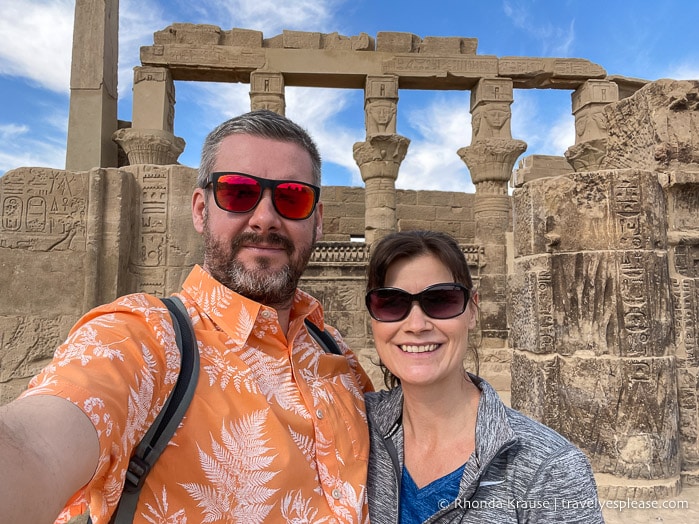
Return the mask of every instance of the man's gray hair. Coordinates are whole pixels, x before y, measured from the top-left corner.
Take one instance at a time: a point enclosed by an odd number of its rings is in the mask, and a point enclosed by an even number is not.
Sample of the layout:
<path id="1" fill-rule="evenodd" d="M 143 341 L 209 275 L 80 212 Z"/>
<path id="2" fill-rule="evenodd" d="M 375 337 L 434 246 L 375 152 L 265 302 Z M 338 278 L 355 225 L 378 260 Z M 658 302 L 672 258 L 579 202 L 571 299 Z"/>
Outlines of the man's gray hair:
<path id="1" fill-rule="evenodd" d="M 312 161 L 313 174 L 313 184 L 321 186 L 321 158 L 316 145 L 308 133 L 301 127 L 287 118 L 269 110 L 255 110 L 232 118 L 221 124 L 208 135 L 204 142 L 198 174 L 197 185 L 202 188 L 206 186 L 210 175 L 213 171 L 220 144 L 226 137 L 236 134 L 248 135 L 298 144 L 309 153 Z"/>

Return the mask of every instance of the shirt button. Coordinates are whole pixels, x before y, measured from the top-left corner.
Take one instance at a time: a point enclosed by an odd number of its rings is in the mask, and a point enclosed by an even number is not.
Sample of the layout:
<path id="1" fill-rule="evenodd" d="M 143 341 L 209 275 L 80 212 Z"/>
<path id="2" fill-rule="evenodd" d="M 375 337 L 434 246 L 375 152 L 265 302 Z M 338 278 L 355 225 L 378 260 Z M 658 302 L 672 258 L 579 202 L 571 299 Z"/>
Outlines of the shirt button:
<path id="1" fill-rule="evenodd" d="M 319 410 L 316 410 L 316 415 L 318 419 L 322 419 L 324 416 L 323 411 L 321 409 L 317 409 Z"/>
<path id="2" fill-rule="evenodd" d="M 341 498 L 342 494 L 340 490 L 339 489 L 335 489 L 332 491 L 332 495 L 334 499 L 338 500 Z"/>
<path id="3" fill-rule="evenodd" d="M 263 310 L 261 314 L 261 316 L 265 319 L 269 319 L 271 316 L 271 312 L 267 310 Z"/>

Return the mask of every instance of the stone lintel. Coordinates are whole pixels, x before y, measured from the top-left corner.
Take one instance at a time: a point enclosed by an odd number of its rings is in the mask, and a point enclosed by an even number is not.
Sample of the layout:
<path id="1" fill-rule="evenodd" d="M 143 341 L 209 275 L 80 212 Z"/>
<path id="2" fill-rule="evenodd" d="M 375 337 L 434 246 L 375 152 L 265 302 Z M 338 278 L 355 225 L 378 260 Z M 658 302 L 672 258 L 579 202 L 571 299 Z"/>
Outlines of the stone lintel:
<path id="1" fill-rule="evenodd" d="M 378 52 L 397 53 L 410 53 L 415 52 L 418 50 L 421 40 L 419 36 L 411 33 L 401 32 L 378 32 L 376 38 L 376 48 Z"/>
<path id="2" fill-rule="evenodd" d="M 216 25 L 204 24 L 180 23 L 175 23 L 162 30 L 154 33 L 154 44 L 185 44 L 208 45 L 218 45 L 221 41 L 222 29 Z"/>
<path id="3" fill-rule="evenodd" d="M 141 47 L 140 54 L 141 63 L 145 66 L 165 67 L 171 70 L 173 80 L 194 80 L 225 81 L 229 82 L 240 81 L 249 82 L 249 76 L 252 71 L 262 68 L 265 64 L 265 52 L 261 49 L 214 45 L 169 44 L 147 47 Z"/>
<path id="4" fill-rule="evenodd" d="M 221 44 L 224 45 L 236 46 L 254 48 L 263 48 L 263 34 L 261 31 L 238 28 L 234 28 L 229 31 L 224 31 L 222 34 Z"/>
<path id="5" fill-rule="evenodd" d="M 308 47 L 299 41 L 300 37 L 288 38 L 290 43 L 284 44 L 284 35 L 279 35 L 279 43 L 264 39 L 262 47 L 173 42 L 140 48 L 142 65 L 169 67 L 175 80 L 200 80 L 234 82 L 247 82 L 251 71 L 265 66 L 284 74 L 286 85 L 343 88 L 363 88 L 367 75 L 397 75 L 402 89 L 472 89 L 481 78 L 505 77 L 512 80 L 514 88 L 543 88 L 575 89 L 589 79 L 604 78 L 606 74 L 602 68 L 584 59 L 545 59 L 510 57 L 502 59 L 492 55 L 424 53 L 407 50 L 400 52 L 388 52 L 377 46 L 378 51 L 371 51 L 369 36 L 358 41 L 335 38 L 335 47 L 324 47 L 322 35 L 313 33 L 321 42 Z M 233 41 L 240 44 L 245 41 Z"/>
<path id="6" fill-rule="evenodd" d="M 575 89 L 589 79 L 605 79 L 606 71 L 600 66 L 585 59 L 571 58 L 540 58 L 518 57 L 501 57 L 498 61 L 498 70 L 499 76 L 512 78 L 515 88 L 544 88 Z"/>
<path id="7" fill-rule="evenodd" d="M 285 49 L 321 49 L 322 37 L 321 32 L 311 32 L 299 31 L 283 30 L 282 36 L 282 47 Z"/>
<path id="8" fill-rule="evenodd" d="M 644 86 L 650 82 L 648 80 L 622 76 L 620 75 L 610 75 L 606 79 L 617 84 L 619 91 L 619 99 L 623 99 L 632 95 Z"/>
<path id="9" fill-rule="evenodd" d="M 475 55 L 476 53 L 478 40 L 475 38 L 451 37 L 442 37 L 426 36 L 419 45 L 419 53 L 443 55 L 448 54 L 464 54 Z"/>

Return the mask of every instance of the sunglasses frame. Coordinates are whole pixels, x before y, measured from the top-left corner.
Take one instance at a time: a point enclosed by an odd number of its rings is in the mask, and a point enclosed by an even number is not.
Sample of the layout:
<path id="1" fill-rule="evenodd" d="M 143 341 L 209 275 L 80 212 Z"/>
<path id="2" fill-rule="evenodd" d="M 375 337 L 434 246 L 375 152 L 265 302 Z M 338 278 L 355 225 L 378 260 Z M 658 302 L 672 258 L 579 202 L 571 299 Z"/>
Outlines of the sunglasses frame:
<path id="1" fill-rule="evenodd" d="M 414 303 L 417 302 L 424 314 L 431 319 L 441 320 L 445 320 L 457 317 L 464 313 L 467 307 L 472 294 L 471 293 L 472 289 L 460 283 L 454 282 L 432 284 L 416 294 L 412 294 L 400 288 L 388 287 L 375 288 L 368 292 L 365 297 L 365 301 L 367 309 L 371 317 L 380 322 L 396 322 L 401 321 L 408 317 Z M 435 290 L 441 287 L 456 288 L 462 291 L 464 296 L 464 302 L 463 307 L 459 313 L 445 317 L 435 317 L 431 315 L 424 309 L 423 298 L 425 294 Z M 410 297 L 410 303 L 405 312 L 400 318 L 389 320 L 384 320 L 376 316 L 372 310 L 371 305 L 371 296 L 382 291 L 398 291 L 401 295 Z"/>
<path id="2" fill-rule="evenodd" d="M 215 172 L 211 173 L 204 188 L 206 188 L 211 184 L 216 205 L 221 209 L 228 212 L 239 214 L 249 213 L 255 209 L 262 199 L 266 188 L 271 190 L 271 200 L 275 210 L 282 218 L 289 220 L 304 220 L 309 218 L 315 210 L 320 198 L 320 187 L 309 183 L 296 180 L 282 180 L 261 178 L 246 173 L 230 171 L 224 172 Z M 234 211 L 223 207 L 219 201 L 218 195 L 216 190 L 220 178 L 229 175 L 233 175 L 248 178 L 257 182 L 261 188 L 259 196 L 256 202 L 249 209 L 242 211 Z M 302 217 L 290 217 L 280 211 L 275 198 L 276 190 L 279 185 L 290 184 L 298 184 L 311 189 L 314 196 L 313 204 L 308 214 Z"/>

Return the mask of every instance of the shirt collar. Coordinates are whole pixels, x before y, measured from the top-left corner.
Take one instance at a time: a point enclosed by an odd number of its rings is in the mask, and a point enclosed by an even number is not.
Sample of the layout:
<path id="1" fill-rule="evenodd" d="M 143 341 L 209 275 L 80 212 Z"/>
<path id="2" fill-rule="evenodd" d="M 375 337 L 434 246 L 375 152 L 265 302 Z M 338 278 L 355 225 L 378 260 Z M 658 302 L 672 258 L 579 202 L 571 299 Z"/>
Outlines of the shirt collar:
<path id="1" fill-rule="evenodd" d="M 256 323 L 277 322 L 277 315 L 276 310 L 239 294 L 220 283 L 199 265 L 195 265 L 182 286 L 184 293 L 189 295 L 202 311 L 226 332 L 231 333 L 236 333 L 240 336 L 248 337 Z M 324 330 L 323 311 L 319 301 L 307 293 L 297 288 L 293 301 L 290 316 L 290 325 L 289 334 L 295 333 L 306 316 L 319 327 Z"/>

